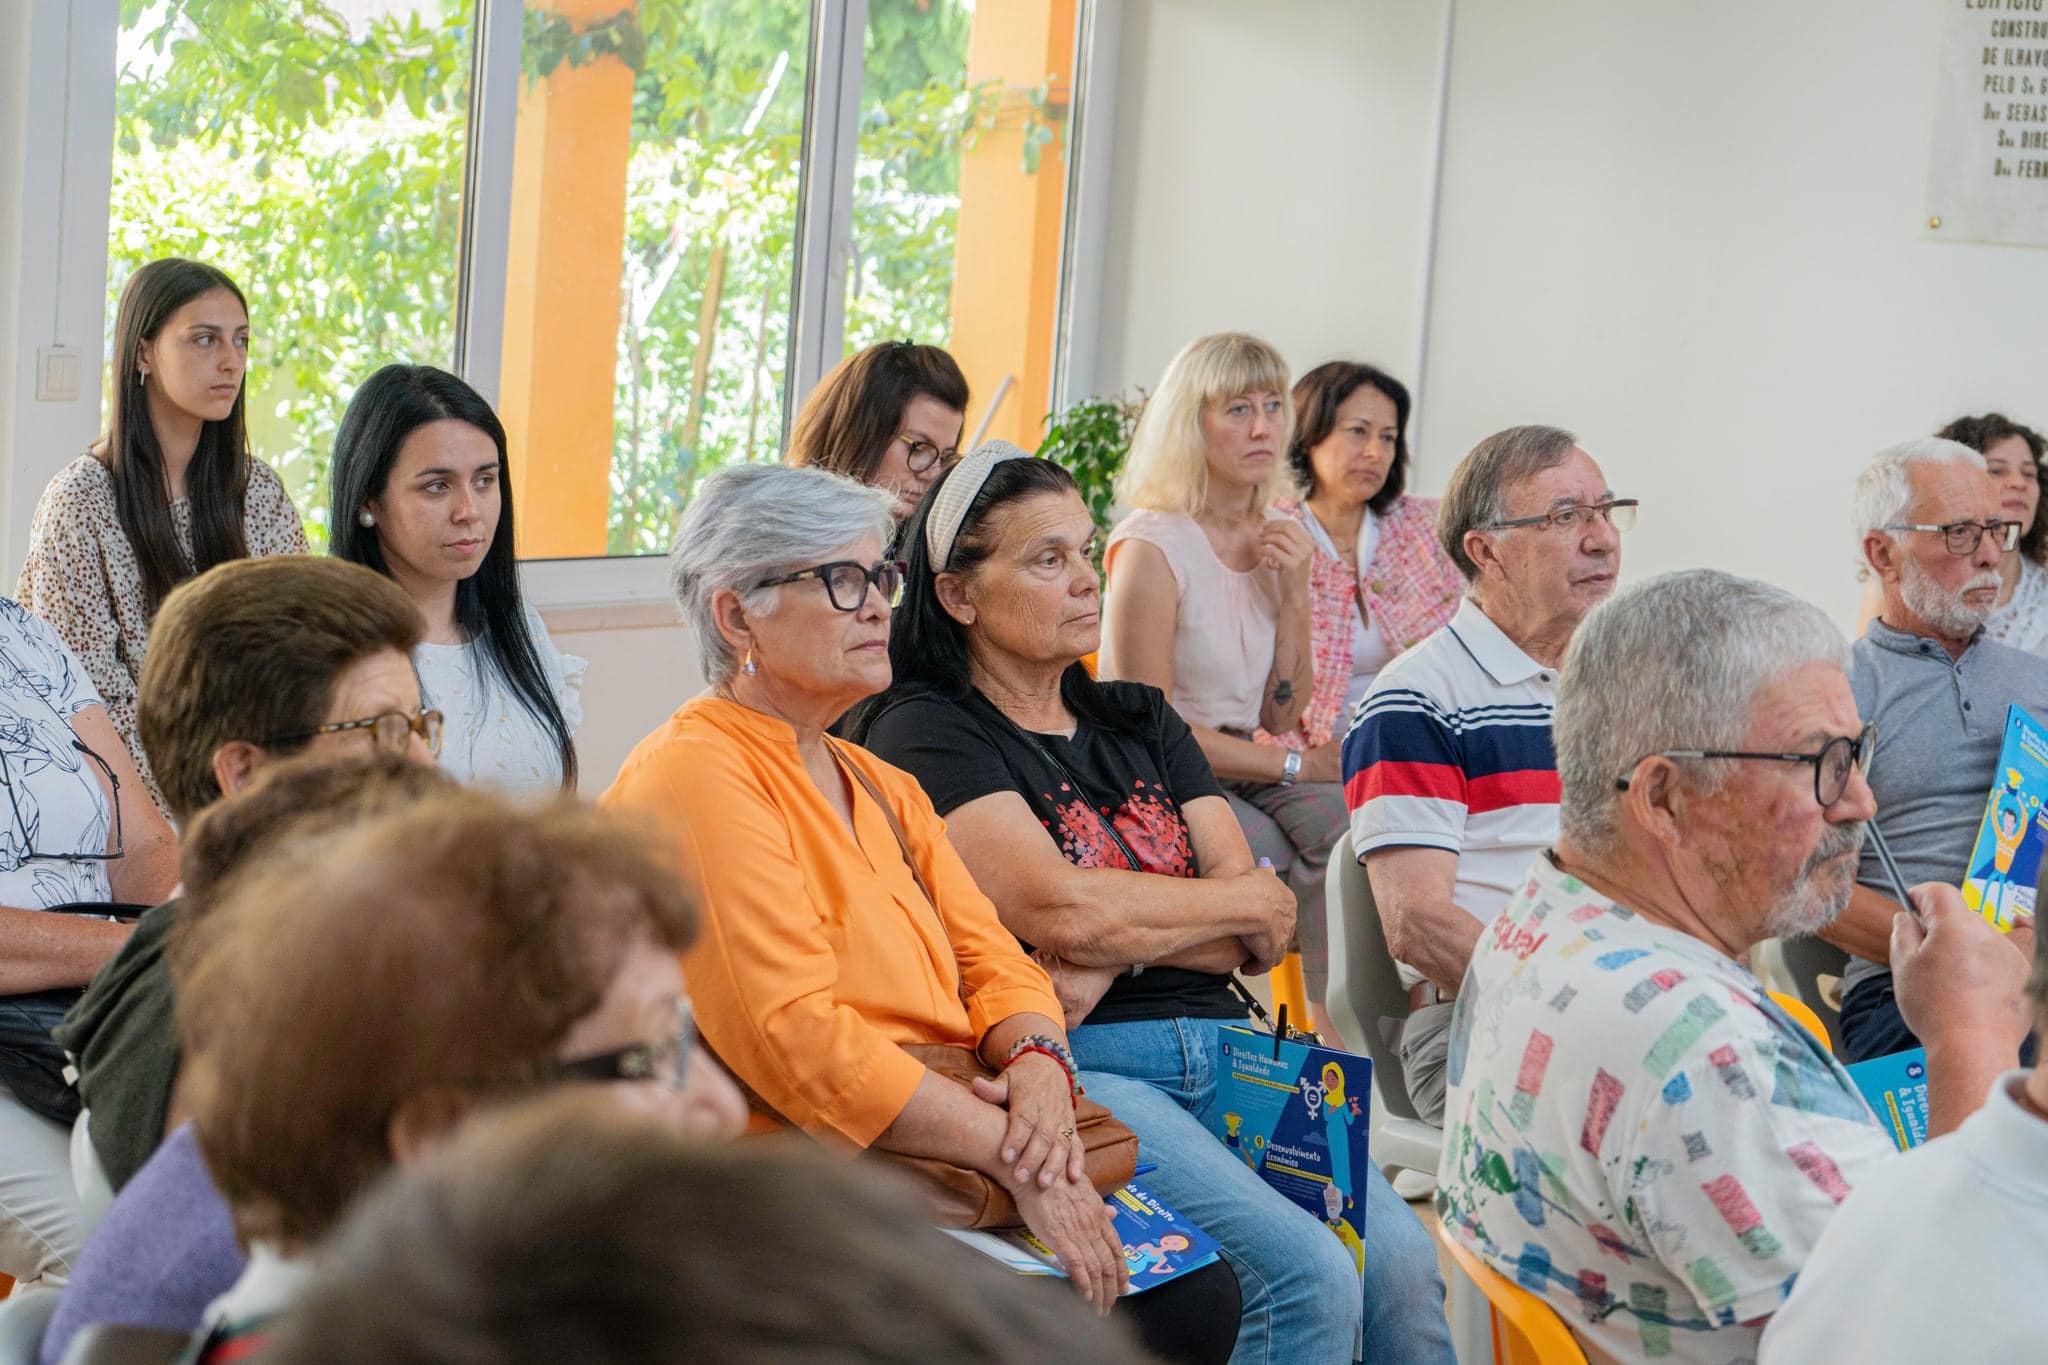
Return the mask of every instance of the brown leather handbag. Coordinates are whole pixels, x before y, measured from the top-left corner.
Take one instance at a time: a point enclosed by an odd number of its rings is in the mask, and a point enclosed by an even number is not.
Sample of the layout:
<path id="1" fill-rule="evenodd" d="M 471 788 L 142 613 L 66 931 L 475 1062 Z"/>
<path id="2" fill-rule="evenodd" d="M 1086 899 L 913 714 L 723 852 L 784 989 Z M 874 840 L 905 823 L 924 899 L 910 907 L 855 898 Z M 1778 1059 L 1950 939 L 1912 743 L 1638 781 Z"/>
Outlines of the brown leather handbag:
<path id="1" fill-rule="evenodd" d="M 875 1150 L 873 1154 L 915 1173 L 932 1199 L 942 1226 L 985 1229 L 1022 1227 L 1024 1221 L 1007 1189 L 982 1172 L 936 1159 L 911 1157 Z M 1139 1138 L 1105 1107 L 1083 1095 L 1075 1100 L 1076 1137 L 1084 1144 L 1086 1175 L 1098 1193 L 1107 1195 L 1134 1178 Z M 940 1045 L 905 1045 L 903 1050 L 935 1073 L 966 1087 L 975 1076 L 992 1077 L 996 1075 L 968 1046 Z"/>
<path id="2" fill-rule="evenodd" d="M 1024 1223 L 1009 1192 L 982 1172 L 932 1158 L 915 1158 L 876 1150 L 875 1155 L 919 1174 L 944 1226 L 988 1229 L 1021 1227 Z M 1106 1107 L 1082 1095 L 1075 1100 L 1075 1133 L 1085 1147 L 1085 1172 L 1098 1193 L 1108 1194 L 1134 1178 L 1139 1141 L 1137 1135 L 1114 1117 Z M 998 1074 L 969 1046 L 950 1044 L 908 1044 L 903 1050 L 935 1073 L 966 1088 L 978 1076 L 994 1079 Z M 891 806 L 869 778 L 834 747 L 833 752 L 843 768 L 879 807 L 896 839 L 902 857 L 921 893 L 936 909 L 936 903 L 910 851 L 907 838 Z"/>

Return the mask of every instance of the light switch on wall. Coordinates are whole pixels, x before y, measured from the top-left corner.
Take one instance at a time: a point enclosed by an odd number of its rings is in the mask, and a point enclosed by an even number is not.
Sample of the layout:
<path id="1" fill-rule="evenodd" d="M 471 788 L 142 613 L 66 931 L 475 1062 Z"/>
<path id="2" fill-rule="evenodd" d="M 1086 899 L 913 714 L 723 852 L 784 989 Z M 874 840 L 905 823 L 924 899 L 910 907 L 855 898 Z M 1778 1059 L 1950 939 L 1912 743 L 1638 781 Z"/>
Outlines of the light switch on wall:
<path id="1" fill-rule="evenodd" d="M 62 346 L 44 346 L 37 349 L 37 373 L 35 399 L 44 402 L 73 402 L 79 397 L 80 357 L 76 348 Z"/>

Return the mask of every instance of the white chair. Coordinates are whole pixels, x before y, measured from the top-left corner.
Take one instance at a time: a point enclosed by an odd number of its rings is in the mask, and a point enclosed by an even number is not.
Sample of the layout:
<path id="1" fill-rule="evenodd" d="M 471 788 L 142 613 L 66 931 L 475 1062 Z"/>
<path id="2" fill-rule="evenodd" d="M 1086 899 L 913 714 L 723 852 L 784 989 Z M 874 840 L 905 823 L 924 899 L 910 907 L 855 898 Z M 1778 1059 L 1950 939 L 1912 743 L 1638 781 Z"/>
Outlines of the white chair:
<path id="1" fill-rule="evenodd" d="M 1436 1178 L 1443 1144 L 1442 1129 L 1419 1118 L 1408 1094 L 1398 1048 L 1399 1031 L 1409 1012 L 1408 995 L 1389 952 L 1367 875 L 1354 854 L 1350 833 L 1343 834 L 1331 852 L 1326 880 L 1330 973 L 1326 1007 L 1346 1041 L 1361 1044 L 1372 1061 L 1371 1155 L 1391 1181 L 1400 1170 Z"/>
<path id="2" fill-rule="evenodd" d="M 0 1303 L 0 1365 L 37 1365 L 43 1340 L 61 1296 L 59 1288 L 31 1287 L 19 1290 Z"/>

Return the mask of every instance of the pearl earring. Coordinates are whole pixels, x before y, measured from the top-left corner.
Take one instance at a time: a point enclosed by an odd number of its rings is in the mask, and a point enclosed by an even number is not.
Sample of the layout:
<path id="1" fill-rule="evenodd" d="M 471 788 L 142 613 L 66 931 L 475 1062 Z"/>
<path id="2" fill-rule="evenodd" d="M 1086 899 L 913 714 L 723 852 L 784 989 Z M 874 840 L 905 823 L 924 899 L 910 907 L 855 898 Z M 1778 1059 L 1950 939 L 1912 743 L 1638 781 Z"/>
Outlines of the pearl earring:
<path id="1" fill-rule="evenodd" d="M 751 647 L 747 652 L 742 665 L 742 671 L 746 674 L 751 676 L 758 672 L 752 656 Z"/>
<path id="2" fill-rule="evenodd" d="M 375 517 L 369 510 L 365 509 L 359 512 L 357 519 L 360 526 L 367 529 L 375 525 Z"/>

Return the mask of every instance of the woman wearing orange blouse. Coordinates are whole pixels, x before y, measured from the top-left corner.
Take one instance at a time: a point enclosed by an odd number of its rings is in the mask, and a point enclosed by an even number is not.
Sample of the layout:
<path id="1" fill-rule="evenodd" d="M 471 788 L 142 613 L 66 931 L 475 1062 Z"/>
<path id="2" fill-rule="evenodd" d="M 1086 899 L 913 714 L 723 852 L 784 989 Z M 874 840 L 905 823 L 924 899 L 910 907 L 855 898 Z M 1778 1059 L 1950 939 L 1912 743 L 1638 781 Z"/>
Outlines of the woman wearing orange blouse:
<path id="1" fill-rule="evenodd" d="M 819 1138 L 977 1169 L 1012 1193 L 1027 1225 L 1061 1257 L 1079 1293 L 1105 1312 L 1127 1283 L 1127 1268 L 1101 1198 L 1087 1181 L 1075 1129 L 1073 1072 L 1059 1004 L 1046 974 L 1023 953 L 966 871 L 917 781 L 857 747 L 832 739 L 826 728 L 856 702 L 889 684 L 888 621 L 903 578 L 900 564 L 881 557 L 893 530 L 889 494 L 818 469 L 741 465 L 710 476 L 683 518 L 672 559 L 671 582 L 712 684 L 634 748 L 603 804 L 644 809 L 668 824 L 702 881 L 705 931 L 683 960 L 702 1038 L 777 1116 Z M 928 1069 L 906 1046 L 965 1044 L 1001 1075 L 968 1089 Z"/>

